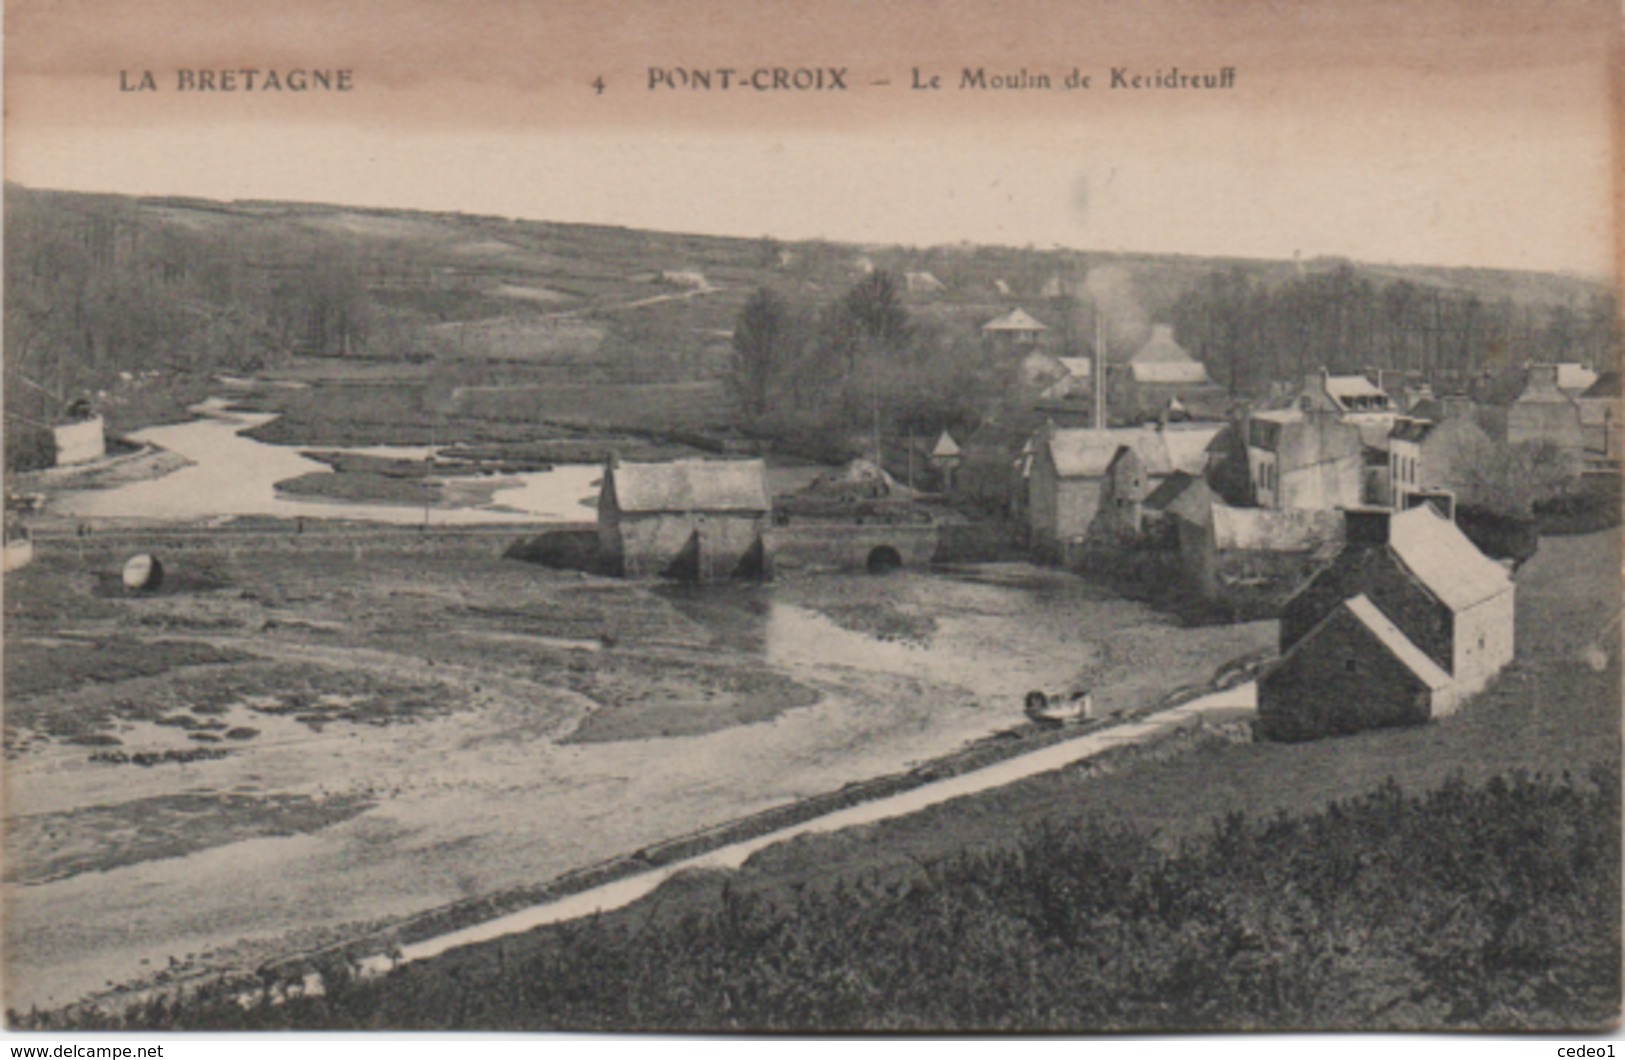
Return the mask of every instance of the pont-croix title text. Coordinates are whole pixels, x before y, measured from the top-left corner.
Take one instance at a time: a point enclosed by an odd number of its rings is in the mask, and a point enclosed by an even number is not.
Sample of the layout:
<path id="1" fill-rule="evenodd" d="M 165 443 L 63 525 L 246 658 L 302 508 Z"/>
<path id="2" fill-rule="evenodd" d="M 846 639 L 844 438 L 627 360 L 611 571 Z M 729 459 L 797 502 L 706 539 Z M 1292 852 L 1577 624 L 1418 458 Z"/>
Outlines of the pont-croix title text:
<path id="1" fill-rule="evenodd" d="M 1232 65 L 1194 70 L 1177 66 L 1144 68 L 1111 66 L 1096 70 L 1073 67 L 1064 72 L 1033 71 L 1024 66 L 1009 70 L 970 65 L 946 72 L 912 66 L 907 77 L 896 82 L 888 77 L 857 78 L 848 67 L 836 66 L 769 67 L 648 67 L 646 88 L 650 91 L 842 92 L 862 87 L 900 87 L 914 91 L 1088 90 L 1195 89 L 1227 90 L 1235 86 L 1238 71 Z"/>
<path id="2" fill-rule="evenodd" d="M 845 66 L 800 66 L 716 67 L 648 66 L 641 87 L 652 93 L 701 92 L 846 92 L 863 89 L 933 92 L 943 91 L 1164 90 L 1227 90 L 1235 87 L 1238 75 L 1233 65 L 1195 69 L 1173 65 L 1149 67 L 1109 66 L 1091 70 L 1076 66 L 1064 71 L 1036 71 L 1023 67 L 997 70 L 982 66 L 967 66 L 948 71 L 911 67 L 906 77 L 859 75 Z M 118 85 L 120 92 L 154 92 L 166 89 L 182 93 L 352 92 L 357 84 L 352 69 L 265 69 L 244 67 L 211 69 L 186 67 L 156 75 L 152 70 L 119 70 Z M 601 75 L 588 82 L 589 89 L 601 95 L 615 84 Z"/>

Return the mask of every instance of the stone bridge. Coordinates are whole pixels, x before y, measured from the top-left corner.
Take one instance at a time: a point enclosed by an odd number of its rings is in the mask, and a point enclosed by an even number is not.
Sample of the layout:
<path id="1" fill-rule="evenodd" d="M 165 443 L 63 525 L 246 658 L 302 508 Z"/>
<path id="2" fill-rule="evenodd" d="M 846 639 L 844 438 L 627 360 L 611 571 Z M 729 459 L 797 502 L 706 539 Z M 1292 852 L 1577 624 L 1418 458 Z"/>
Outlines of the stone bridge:
<path id="1" fill-rule="evenodd" d="M 774 570 L 867 570 L 877 573 L 899 568 L 922 568 L 929 565 L 939 546 L 939 530 L 934 524 L 904 524 L 809 522 L 769 528 L 765 535 L 767 552 Z"/>

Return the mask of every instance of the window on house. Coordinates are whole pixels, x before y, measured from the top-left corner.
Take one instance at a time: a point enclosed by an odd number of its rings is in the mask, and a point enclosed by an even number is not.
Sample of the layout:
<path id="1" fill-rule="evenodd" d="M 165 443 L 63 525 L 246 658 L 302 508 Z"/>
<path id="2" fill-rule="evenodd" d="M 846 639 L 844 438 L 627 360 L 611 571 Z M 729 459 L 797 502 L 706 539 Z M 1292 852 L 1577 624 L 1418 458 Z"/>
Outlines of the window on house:
<path id="1" fill-rule="evenodd" d="M 1349 674 L 1354 674 L 1358 672 L 1358 662 L 1356 658 L 1351 657 L 1344 660 L 1344 671 Z"/>

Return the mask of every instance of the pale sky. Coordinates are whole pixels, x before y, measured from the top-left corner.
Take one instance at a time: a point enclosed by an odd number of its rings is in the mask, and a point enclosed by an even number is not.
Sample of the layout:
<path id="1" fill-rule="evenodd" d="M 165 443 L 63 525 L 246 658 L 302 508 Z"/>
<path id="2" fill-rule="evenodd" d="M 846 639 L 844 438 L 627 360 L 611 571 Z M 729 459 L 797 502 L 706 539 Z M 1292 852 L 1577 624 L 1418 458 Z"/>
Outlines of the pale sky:
<path id="1" fill-rule="evenodd" d="M 867 5 L 836 0 L 567 3 L 484 0 L 459 5 L 301 0 L 288 4 L 13 0 L 6 11 L 6 178 L 36 187 L 412 207 L 734 235 L 928 244 L 974 242 L 1263 257 L 1334 254 L 1374 260 L 1614 273 L 1616 246 L 1618 10 L 1607 2 L 1308 0 L 1278 7 L 1246 0 L 1159 0 L 1128 6 L 1099 0 Z M 774 67 L 845 68 L 845 93 L 649 91 L 649 69 Z M 353 70 L 352 93 L 176 92 L 179 69 L 341 67 Z M 1236 69 L 1235 89 L 1109 90 L 1112 66 L 1136 71 Z M 1049 74 L 1056 87 L 1075 66 L 1095 78 L 1089 91 L 958 91 L 964 68 Z M 943 75 L 944 91 L 909 89 L 913 68 Z M 119 84 L 151 69 L 158 91 L 120 92 Z"/>

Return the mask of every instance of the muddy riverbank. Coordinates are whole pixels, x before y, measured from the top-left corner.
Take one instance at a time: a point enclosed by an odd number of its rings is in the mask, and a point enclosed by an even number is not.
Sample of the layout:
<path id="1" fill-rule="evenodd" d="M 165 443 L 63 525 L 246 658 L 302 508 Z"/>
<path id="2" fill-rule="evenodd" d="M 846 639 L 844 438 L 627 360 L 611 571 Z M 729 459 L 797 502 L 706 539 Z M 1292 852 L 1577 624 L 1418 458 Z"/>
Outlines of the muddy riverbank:
<path id="1" fill-rule="evenodd" d="M 965 575 L 825 576 L 685 595 L 497 559 L 489 548 L 394 555 L 381 539 L 361 551 L 196 550 L 173 557 L 179 592 L 137 598 L 96 590 L 123 553 L 55 551 L 7 579 L 6 633 L 9 704 L 8 818 L 31 831 L 24 876 L 7 885 L 8 1004 L 61 1004 L 162 971 L 219 972 L 336 942 L 417 913 L 520 888 L 679 836 L 929 762 L 1022 723 L 1020 693 L 1087 680 L 1115 710 L 1208 680 L 1218 664 L 1271 642 L 1269 624 L 1191 632 L 1066 576 L 1014 565 Z M 98 826 L 110 810 L 187 794 L 234 802 L 230 829 L 193 817 L 191 850 L 168 849 L 150 834 L 162 821 L 124 813 L 125 829 Z M 908 639 L 854 626 L 851 606 L 883 599 L 908 621 Z M 35 718 L 104 719 L 89 728 L 121 741 L 109 749 L 75 744 Z M 141 766 L 92 757 L 189 748 L 224 750 L 223 756 Z M 174 645 L 128 673 L 104 669 L 111 652 L 137 657 L 159 641 Z"/>

